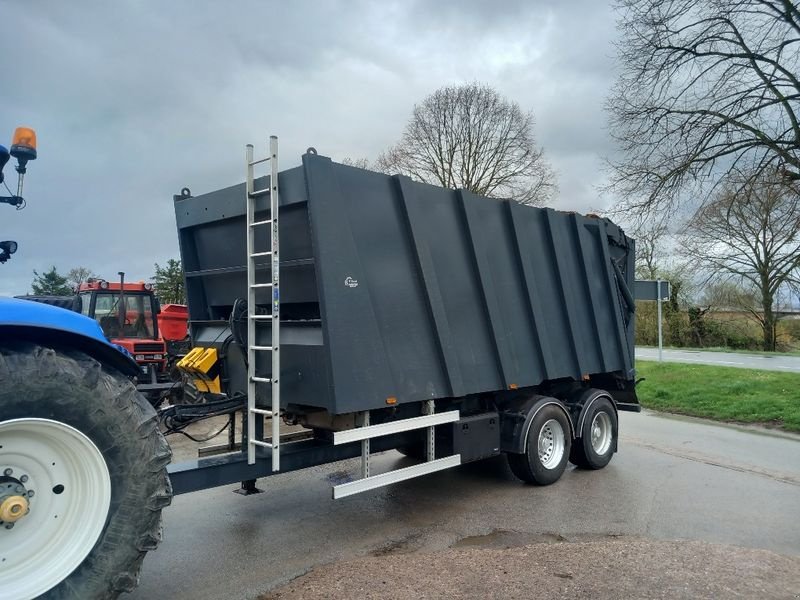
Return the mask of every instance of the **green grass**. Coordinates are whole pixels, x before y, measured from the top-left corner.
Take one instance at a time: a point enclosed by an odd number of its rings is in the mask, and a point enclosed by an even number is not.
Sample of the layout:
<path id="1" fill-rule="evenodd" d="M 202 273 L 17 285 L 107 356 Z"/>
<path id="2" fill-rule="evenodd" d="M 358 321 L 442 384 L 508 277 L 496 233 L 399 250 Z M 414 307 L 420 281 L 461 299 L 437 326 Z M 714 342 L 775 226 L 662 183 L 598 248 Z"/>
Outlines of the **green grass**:
<path id="1" fill-rule="evenodd" d="M 655 410 L 732 422 L 755 423 L 780 427 L 789 431 L 800 432 L 800 378 L 799 374 L 702 365 L 652 362 L 638 360 L 637 365 L 637 376 L 646 378 L 637 387 L 637 394 L 643 407 Z"/>

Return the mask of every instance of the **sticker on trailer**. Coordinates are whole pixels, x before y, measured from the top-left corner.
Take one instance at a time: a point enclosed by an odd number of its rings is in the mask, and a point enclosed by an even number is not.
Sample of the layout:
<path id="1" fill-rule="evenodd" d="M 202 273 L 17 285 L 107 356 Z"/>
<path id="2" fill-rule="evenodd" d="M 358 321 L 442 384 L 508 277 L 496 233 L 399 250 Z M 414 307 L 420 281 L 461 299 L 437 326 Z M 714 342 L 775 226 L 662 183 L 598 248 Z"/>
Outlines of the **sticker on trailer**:
<path id="1" fill-rule="evenodd" d="M 356 288 L 358 285 L 358 280 L 357 280 L 352 277 L 349 276 L 345 278 L 344 282 L 345 286 L 349 287 L 350 288 Z"/>

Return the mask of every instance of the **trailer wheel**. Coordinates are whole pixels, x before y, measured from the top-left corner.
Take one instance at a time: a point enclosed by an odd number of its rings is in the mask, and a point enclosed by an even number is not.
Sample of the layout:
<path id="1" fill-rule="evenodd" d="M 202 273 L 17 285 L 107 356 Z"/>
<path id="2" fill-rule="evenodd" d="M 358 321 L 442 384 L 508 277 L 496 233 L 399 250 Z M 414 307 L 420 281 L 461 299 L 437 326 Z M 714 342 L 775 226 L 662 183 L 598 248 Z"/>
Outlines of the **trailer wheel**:
<path id="1" fill-rule="evenodd" d="M 534 417 L 528 430 L 524 454 L 507 453 L 508 464 L 515 476 L 525 482 L 540 485 L 549 485 L 557 481 L 565 470 L 570 453 L 571 441 L 570 424 L 566 415 L 558 406 L 546 405 Z"/>
<path id="2" fill-rule="evenodd" d="M 570 461 L 578 467 L 588 469 L 600 469 L 606 466 L 613 456 L 616 446 L 618 431 L 618 423 L 616 413 L 610 400 L 604 395 L 595 399 L 586 411 L 579 437 L 574 443 L 570 455 Z"/>
<path id="3" fill-rule="evenodd" d="M 113 598 L 136 587 L 140 566 L 147 551 L 155 548 L 161 539 L 161 510 L 171 501 L 171 486 L 165 469 L 172 453 L 158 429 L 155 412 L 127 378 L 79 352 L 51 349 L 29 343 L 0 344 L 0 522 L 0 590 L 19 600 L 37 597 L 96 599 Z"/>

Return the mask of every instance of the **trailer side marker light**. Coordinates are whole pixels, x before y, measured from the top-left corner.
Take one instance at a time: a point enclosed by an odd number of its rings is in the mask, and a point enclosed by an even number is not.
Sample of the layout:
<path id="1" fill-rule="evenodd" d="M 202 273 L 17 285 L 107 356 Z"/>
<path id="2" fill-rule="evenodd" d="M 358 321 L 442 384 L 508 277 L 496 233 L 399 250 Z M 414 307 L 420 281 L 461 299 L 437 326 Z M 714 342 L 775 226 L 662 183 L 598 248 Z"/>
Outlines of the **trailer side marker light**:
<path id="1" fill-rule="evenodd" d="M 393 405 L 397 403 L 397 398 L 392 396 L 393 397 L 388 397 L 386 400 L 386 404 L 389 405 Z"/>
<path id="2" fill-rule="evenodd" d="M 588 381 L 590 380 L 590 376 L 589 374 L 585 374 L 583 375 L 582 376 L 582 381 Z"/>
<path id="3" fill-rule="evenodd" d="M 518 389 L 518 384 L 514 383 L 510 383 L 508 387 L 511 391 L 512 390 Z"/>

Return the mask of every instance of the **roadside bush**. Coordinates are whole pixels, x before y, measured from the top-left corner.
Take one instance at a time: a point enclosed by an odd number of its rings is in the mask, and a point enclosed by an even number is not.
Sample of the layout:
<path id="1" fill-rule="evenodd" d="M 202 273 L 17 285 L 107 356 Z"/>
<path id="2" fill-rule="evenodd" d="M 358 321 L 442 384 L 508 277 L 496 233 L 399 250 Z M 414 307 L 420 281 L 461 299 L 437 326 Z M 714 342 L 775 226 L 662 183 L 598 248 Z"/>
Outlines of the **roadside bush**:
<path id="1" fill-rule="evenodd" d="M 666 302 L 662 307 L 663 315 L 662 322 L 664 345 L 678 347 L 709 348 L 714 347 L 747 350 L 761 350 L 761 331 L 755 323 L 745 318 L 733 318 L 723 313 L 708 312 L 695 308 L 684 310 L 676 310 Z M 654 346 L 658 344 L 657 321 L 657 308 L 655 302 L 638 302 L 636 318 L 636 344 Z M 784 335 L 778 339 L 784 340 L 783 349 L 791 350 L 800 337 L 793 332 L 795 326 L 800 334 L 800 321 L 795 321 L 788 329 L 781 331 Z"/>

